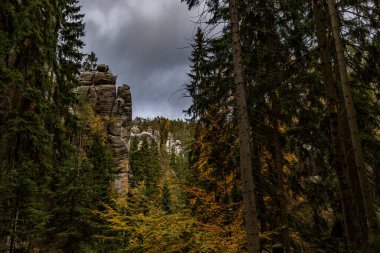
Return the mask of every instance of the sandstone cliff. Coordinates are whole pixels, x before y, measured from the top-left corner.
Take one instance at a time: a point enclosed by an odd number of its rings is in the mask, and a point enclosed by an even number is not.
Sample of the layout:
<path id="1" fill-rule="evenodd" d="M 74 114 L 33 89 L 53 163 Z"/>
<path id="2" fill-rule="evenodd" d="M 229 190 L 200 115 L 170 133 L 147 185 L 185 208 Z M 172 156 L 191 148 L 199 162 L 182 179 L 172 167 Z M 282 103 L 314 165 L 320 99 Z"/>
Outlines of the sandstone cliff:
<path id="1" fill-rule="evenodd" d="M 175 140 L 172 133 L 169 132 L 168 135 L 166 143 L 166 149 L 169 154 L 171 154 L 171 152 L 174 152 L 176 156 L 184 156 L 184 150 L 182 144 L 183 143 L 179 140 Z"/>
<path id="2" fill-rule="evenodd" d="M 77 93 L 88 98 L 96 114 L 100 115 L 104 120 L 104 126 L 108 139 L 108 143 L 113 153 L 113 158 L 117 166 L 117 177 L 115 181 L 115 189 L 119 194 L 126 195 L 128 191 L 128 175 L 129 165 L 128 161 L 129 143 L 132 121 L 132 105 L 130 89 L 128 85 L 124 84 L 118 87 L 116 85 L 117 76 L 113 75 L 109 70 L 108 66 L 104 64 L 99 64 L 96 71 L 88 71 L 81 73 L 80 79 L 81 85 L 77 90 Z"/>
<path id="3" fill-rule="evenodd" d="M 159 130 L 155 130 L 150 127 L 149 126 L 147 130 L 141 131 L 138 126 L 134 125 L 131 129 L 131 137 L 129 138 L 137 138 L 139 141 L 139 147 L 141 144 L 143 139 L 146 138 L 149 144 L 151 144 L 153 140 L 157 145 L 157 147 L 160 151 L 161 138 L 161 135 Z M 179 140 L 175 140 L 173 135 L 171 132 L 167 132 L 167 137 L 164 148 L 165 148 L 166 153 L 171 154 L 173 151 L 176 156 L 184 156 L 184 149 L 181 141 Z"/>

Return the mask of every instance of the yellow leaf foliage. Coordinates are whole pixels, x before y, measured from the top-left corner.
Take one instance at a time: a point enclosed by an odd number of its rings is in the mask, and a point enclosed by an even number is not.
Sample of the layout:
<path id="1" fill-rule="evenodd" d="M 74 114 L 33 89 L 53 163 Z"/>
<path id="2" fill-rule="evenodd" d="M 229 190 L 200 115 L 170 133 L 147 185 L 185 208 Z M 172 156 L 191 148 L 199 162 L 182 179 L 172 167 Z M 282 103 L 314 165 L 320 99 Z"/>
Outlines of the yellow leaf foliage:
<path id="1" fill-rule="evenodd" d="M 120 249 L 120 252 L 144 252 L 149 253 L 192 252 L 228 252 L 233 253 L 244 252 L 242 246 L 245 241 L 245 233 L 242 228 L 242 210 L 236 211 L 236 218 L 227 228 L 220 225 L 212 224 L 206 224 L 199 221 L 192 217 L 190 211 L 185 209 L 171 214 L 166 213 L 143 195 L 142 187 L 131 190 L 131 195 L 128 199 L 120 198 L 114 200 L 115 208 L 104 204 L 104 210 L 95 212 L 97 216 L 108 224 L 108 228 L 118 233 L 119 236 L 110 237 L 98 236 L 98 239 L 120 241 L 124 239 L 126 235 L 129 239 L 125 247 Z M 223 221 L 218 220 L 218 224 L 223 224 Z"/>

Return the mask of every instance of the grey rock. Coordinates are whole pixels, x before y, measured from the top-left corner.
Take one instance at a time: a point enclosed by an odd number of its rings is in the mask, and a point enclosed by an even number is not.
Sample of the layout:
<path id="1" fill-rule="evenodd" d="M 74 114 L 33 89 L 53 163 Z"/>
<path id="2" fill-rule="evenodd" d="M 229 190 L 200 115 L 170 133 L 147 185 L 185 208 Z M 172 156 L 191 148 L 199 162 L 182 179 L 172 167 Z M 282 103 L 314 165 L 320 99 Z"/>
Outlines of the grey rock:
<path id="1" fill-rule="evenodd" d="M 98 64 L 97 67 L 97 71 L 100 72 L 108 72 L 109 68 L 109 66 L 105 64 Z"/>
<path id="2" fill-rule="evenodd" d="M 108 126 L 108 133 L 114 136 L 122 136 L 124 132 L 124 129 L 123 131 L 122 126 L 119 120 L 113 118 L 112 117 Z"/>
<path id="3" fill-rule="evenodd" d="M 95 112 L 101 115 L 111 115 L 113 104 L 116 97 L 116 93 L 115 86 L 113 85 L 97 85 L 99 86 L 94 86 L 94 89 L 96 93 L 97 97 Z"/>
<path id="4" fill-rule="evenodd" d="M 116 93 L 116 76 L 109 72 L 109 67 L 105 64 L 99 64 L 96 71 L 88 71 L 81 73 L 80 78 L 81 85 L 75 91 L 80 99 L 88 99 L 94 110 L 97 115 L 101 115 L 103 119 L 108 119 L 104 123 L 106 134 L 108 137 L 108 145 L 112 151 L 114 161 L 117 167 L 117 173 L 115 183 L 115 190 L 120 194 L 125 196 L 128 192 L 128 179 L 129 163 L 128 159 L 129 147 L 129 141 L 131 133 L 132 115 L 132 100 L 129 86 L 125 84 L 119 87 Z"/>
<path id="5" fill-rule="evenodd" d="M 171 154 L 173 151 L 176 156 L 184 156 L 184 149 L 182 145 L 181 141 L 177 140 L 174 140 L 173 134 L 169 132 L 168 135 L 166 143 L 166 149 L 169 154 Z"/>
<path id="6" fill-rule="evenodd" d="M 115 180 L 114 185 L 116 192 L 123 193 L 128 187 L 128 173 L 126 172 L 121 172 L 123 173 L 118 173 Z M 125 167 L 127 167 L 126 165 Z"/>
<path id="7" fill-rule="evenodd" d="M 95 75 L 96 71 L 85 71 L 87 72 L 82 72 L 80 76 L 79 80 L 81 84 L 81 85 L 86 86 L 92 85 L 94 84 L 94 80 L 93 82 Z"/>
<path id="8" fill-rule="evenodd" d="M 134 136 L 135 135 L 141 132 L 140 131 L 140 130 L 138 126 L 134 126 L 131 128 L 131 132 Z"/>
<path id="9" fill-rule="evenodd" d="M 146 140 L 150 146 L 151 145 L 154 144 L 157 149 L 160 150 L 161 137 L 160 134 L 159 130 L 154 130 L 150 127 L 145 131 L 141 131 L 138 126 L 134 126 L 129 130 L 130 138 L 134 138 L 137 139 L 138 143 L 138 149 L 140 149 L 144 140 Z"/>
<path id="10" fill-rule="evenodd" d="M 96 106 L 98 98 L 97 92 L 94 86 L 89 86 L 89 88 L 87 90 L 87 95 L 88 99 L 92 106 L 93 106 L 94 110 L 96 109 Z"/>
<path id="11" fill-rule="evenodd" d="M 122 86 L 118 87 L 117 98 L 115 101 L 117 105 L 118 106 L 114 105 L 114 113 L 112 114 L 117 114 L 121 116 L 121 122 L 123 127 L 130 131 L 132 122 L 132 102 L 131 97 L 130 88 L 128 85 L 124 84 Z"/>
<path id="12" fill-rule="evenodd" d="M 115 85 L 116 83 L 117 76 L 114 75 L 110 73 L 102 72 L 96 72 L 94 76 L 94 77 L 93 81 L 95 85 L 103 85 L 108 84 Z"/>
<path id="13" fill-rule="evenodd" d="M 98 65 L 97 71 L 86 71 L 81 73 L 79 79 L 80 83 L 85 86 L 96 85 L 107 85 L 105 84 L 115 85 L 116 83 L 117 76 L 113 75 L 112 73 L 108 72 L 109 69 L 107 65 L 103 64 L 99 64 L 101 65 Z"/>

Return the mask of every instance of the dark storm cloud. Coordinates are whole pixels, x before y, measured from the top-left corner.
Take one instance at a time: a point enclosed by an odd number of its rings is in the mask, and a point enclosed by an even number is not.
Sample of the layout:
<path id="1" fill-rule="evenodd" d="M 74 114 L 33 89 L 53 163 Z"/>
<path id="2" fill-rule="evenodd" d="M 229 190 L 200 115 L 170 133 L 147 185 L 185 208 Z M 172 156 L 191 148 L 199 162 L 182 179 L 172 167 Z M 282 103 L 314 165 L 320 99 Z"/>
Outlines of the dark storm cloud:
<path id="1" fill-rule="evenodd" d="M 194 13 L 189 12 L 186 5 L 177 0 L 81 0 L 82 11 L 85 15 L 86 29 L 86 35 L 84 39 L 86 46 L 83 51 L 87 52 L 93 51 L 98 55 L 99 62 L 108 64 L 113 73 L 118 75 L 118 84 L 126 83 L 131 86 L 133 101 L 133 112 L 134 116 L 152 117 L 160 115 L 173 118 L 183 117 L 182 111 L 188 107 L 190 100 L 182 97 L 183 93 L 183 85 L 187 80 L 187 75 L 189 63 L 188 58 L 190 54 L 190 49 L 186 48 L 189 44 L 194 32 L 194 26 L 190 21 Z"/>

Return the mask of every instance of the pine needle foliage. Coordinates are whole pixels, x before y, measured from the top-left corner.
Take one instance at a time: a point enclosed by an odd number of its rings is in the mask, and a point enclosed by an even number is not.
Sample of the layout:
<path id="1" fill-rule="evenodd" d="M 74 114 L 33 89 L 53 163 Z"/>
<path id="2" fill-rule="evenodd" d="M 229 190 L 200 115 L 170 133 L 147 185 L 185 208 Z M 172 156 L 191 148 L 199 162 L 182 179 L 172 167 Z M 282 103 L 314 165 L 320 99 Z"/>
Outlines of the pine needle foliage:
<path id="1" fill-rule="evenodd" d="M 35 250 L 54 252 L 81 252 L 82 247 L 91 245 L 91 234 L 102 225 L 92 216 L 92 210 L 98 207 L 100 202 L 107 202 L 110 183 L 113 179 L 114 167 L 102 133 L 91 126 L 97 122 L 94 116 L 90 120 L 73 114 L 72 109 L 78 104 L 73 89 L 79 84 L 78 79 L 82 56 L 81 49 L 84 45 L 81 38 L 84 34 L 83 15 L 77 0 L 51 1 L 12 1 L 4 0 L 0 7 L 0 37 L 1 41 L 0 56 L 0 119 L 0 214 L 2 218 L 0 222 L 0 251 L 11 252 L 30 252 Z M 94 112 L 90 111 L 87 115 L 91 116 Z"/>

